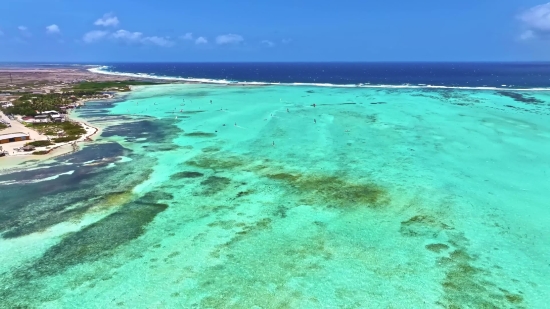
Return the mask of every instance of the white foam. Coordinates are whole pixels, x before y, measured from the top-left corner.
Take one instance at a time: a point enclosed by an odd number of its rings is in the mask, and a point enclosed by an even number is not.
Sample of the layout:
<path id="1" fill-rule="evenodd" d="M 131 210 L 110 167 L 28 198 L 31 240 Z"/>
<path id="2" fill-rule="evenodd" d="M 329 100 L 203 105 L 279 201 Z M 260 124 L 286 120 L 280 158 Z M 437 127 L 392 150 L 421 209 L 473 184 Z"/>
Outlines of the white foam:
<path id="1" fill-rule="evenodd" d="M 67 172 L 40 179 L 30 180 L 22 180 L 4 181 L 0 182 L 0 185 L 4 185 L 21 184 L 26 184 L 42 182 L 56 179 L 63 175 L 71 175 L 75 172 L 72 170 Z"/>
<path id="2" fill-rule="evenodd" d="M 470 90 L 500 90 L 531 91 L 550 91 L 550 88 L 509 88 L 512 86 L 508 86 L 505 88 L 483 86 L 485 87 L 453 86 L 440 86 L 423 84 L 413 85 L 408 84 L 398 85 L 387 85 L 383 84 L 377 85 L 372 85 L 368 83 L 352 84 L 313 83 L 285 83 L 263 82 L 255 82 L 257 81 L 248 82 L 232 81 L 224 79 L 189 78 L 180 77 L 160 76 L 144 73 L 128 73 L 108 71 L 109 66 L 98 66 L 87 70 L 94 73 L 141 78 L 156 79 L 160 80 L 177 81 L 209 84 L 244 85 L 263 85 L 303 86 L 316 87 L 351 88 L 377 88 L 400 89 L 447 89 Z"/>

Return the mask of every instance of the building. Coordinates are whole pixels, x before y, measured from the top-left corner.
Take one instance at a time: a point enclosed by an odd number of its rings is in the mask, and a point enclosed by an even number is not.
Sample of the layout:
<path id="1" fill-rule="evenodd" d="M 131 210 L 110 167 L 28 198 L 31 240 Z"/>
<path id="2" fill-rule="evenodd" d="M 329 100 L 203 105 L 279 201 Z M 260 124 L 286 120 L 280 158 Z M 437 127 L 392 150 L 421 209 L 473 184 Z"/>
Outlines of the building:
<path id="1" fill-rule="evenodd" d="M 14 106 L 12 102 L 8 101 L 0 101 L 0 106 L 3 108 L 12 107 Z"/>
<path id="2" fill-rule="evenodd" d="M 15 132 L 17 133 L 4 134 L 0 134 L 0 144 L 3 144 L 12 142 L 16 142 L 21 141 L 30 140 L 30 139 L 29 135 L 19 132 Z"/>
<path id="3" fill-rule="evenodd" d="M 53 116 L 54 115 L 59 115 L 59 112 L 57 111 L 45 111 L 38 114 L 45 114 Z"/>
<path id="4" fill-rule="evenodd" d="M 50 118 L 51 117 L 47 114 L 38 114 L 40 115 L 36 115 L 34 118 L 35 121 L 33 122 L 49 122 Z"/>

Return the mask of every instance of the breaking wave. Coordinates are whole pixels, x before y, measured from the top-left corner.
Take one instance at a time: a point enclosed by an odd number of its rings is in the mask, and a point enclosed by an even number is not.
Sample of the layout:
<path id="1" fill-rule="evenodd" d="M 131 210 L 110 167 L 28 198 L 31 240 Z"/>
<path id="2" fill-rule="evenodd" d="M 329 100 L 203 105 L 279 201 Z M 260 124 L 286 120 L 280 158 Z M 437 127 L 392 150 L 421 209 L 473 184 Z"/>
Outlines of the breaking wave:
<path id="1" fill-rule="evenodd" d="M 87 70 L 94 73 L 130 77 L 163 80 L 170 81 L 177 81 L 193 83 L 232 85 L 255 85 L 260 86 L 273 85 L 296 86 L 325 87 L 350 88 L 383 88 L 406 89 L 449 89 L 472 90 L 504 90 L 527 91 L 550 91 L 550 88 L 516 88 L 512 85 L 503 85 L 500 87 L 478 87 L 456 86 L 447 86 L 423 84 L 419 84 L 415 85 L 411 84 L 394 85 L 362 83 L 356 84 L 343 84 L 321 83 L 302 83 L 298 82 L 292 83 L 263 82 L 255 81 L 235 81 L 223 79 L 215 79 L 165 76 L 159 76 L 154 74 L 144 73 L 130 73 L 110 71 L 108 66 L 95 66 Z"/>

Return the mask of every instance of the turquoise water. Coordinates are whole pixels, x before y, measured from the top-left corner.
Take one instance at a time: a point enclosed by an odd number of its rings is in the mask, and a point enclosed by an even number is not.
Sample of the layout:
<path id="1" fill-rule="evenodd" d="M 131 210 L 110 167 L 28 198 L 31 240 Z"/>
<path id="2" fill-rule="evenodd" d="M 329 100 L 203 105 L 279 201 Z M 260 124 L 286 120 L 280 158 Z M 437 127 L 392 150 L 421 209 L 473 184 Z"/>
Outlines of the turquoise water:
<path id="1" fill-rule="evenodd" d="M 42 164 L 40 169 L 0 176 L 0 194 L 5 195 L 4 216 L 0 218 L 0 297 L 8 307 L 21 306 L 48 308 L 444 308 L 545 308 L 550 294 L 550 103 L 550 92 L 501 92 L 476 90 L 366 89 L 321 87 L 188 85 L 141 86 L 117 103 L 96 102 L 83 109 L 80 116 L 105 129 L 99 140 L 73 155 Z"/>

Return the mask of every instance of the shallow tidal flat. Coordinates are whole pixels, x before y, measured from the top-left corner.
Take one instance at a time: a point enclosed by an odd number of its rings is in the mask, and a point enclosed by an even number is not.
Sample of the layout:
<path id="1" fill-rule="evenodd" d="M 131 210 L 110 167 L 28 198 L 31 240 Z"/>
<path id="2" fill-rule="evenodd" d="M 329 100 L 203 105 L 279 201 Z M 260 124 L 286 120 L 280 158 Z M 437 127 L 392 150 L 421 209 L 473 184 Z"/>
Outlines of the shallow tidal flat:
<path id="1" fill-rule="evenodd" d="M 162 85 L 139 87 L 120 101 L 89 103 L 78 116 L 104 128 L 101 138 L 78 152 L 40 165 L 34 169 L 0 176 L 0 298 L 7 307 L 56 308 L 189 308 L 341 308 L 545 308 L 550 290 L 550 103 L 550 93 L 534 92 L 398 89 L 373 89 L 273 86 Z"/>

